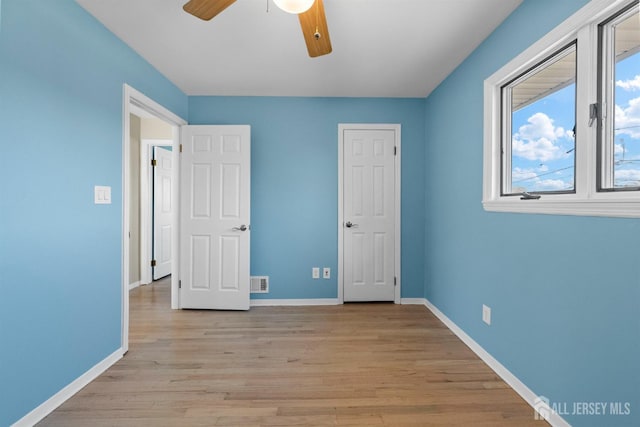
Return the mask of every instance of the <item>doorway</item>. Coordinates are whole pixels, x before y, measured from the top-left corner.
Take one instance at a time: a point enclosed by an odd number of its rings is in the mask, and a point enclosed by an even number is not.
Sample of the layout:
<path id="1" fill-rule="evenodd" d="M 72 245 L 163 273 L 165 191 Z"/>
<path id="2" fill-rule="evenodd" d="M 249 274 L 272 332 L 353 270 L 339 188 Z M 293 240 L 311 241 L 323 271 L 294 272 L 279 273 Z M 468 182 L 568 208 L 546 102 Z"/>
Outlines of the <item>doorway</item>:
<path id="1" fill-rule="evenodd" d="M 151 202 L 152 212 L 151 218 L 152 226 L 152 260 L 150 264 L 152 268 L 152 280 L 156 281 L 171 274 L 172 252 L 171 248 L 172 244 L 171 238 L 172 234 L 172 220 L 175 208 L 172 203 L 171 194 L 172 169 L 173 165 L 171 147 L 153 146 L 152 151 L 152 192 L 153 198 Z"/>
<path id="2" fill-rule="evenodd" d="M 122 192 L 123 225 L 122 230 L 122 334 L 122 340 L 121 344 L 123 352 L 128 352 L 129 334 L 129 290 L 131 282 L 132 268 L 141 270 L 137 264 L 131 262 L 132 252 L 139 251 L 140 247 L 132 237 L 139 222 L 139 215 L 132 215 L 132 207 L 136 204 L 132 198 L 132 161 L 140 161 L 132 150 L 132 117 L 142 116 L 159 120 L 171 128 L 171 136 L 169 140 L 169 145 L 172 149 L 173 166 L 170 197 L 172 206 L 178 206 L 177 177 L 179 173 L 179 164 L 178 160 L 180 126 L 186 125 L 187 122 L 140 92 L 125 84 L 123 88 L 123 134 L 122 161 L 123 169 Z M 171 309 L 179 308 L 179 295 L 177 275 L 179 266 L 179 254 L 177 248 L 177 214 L 172 218 L 171 241 L 171 251 L 173 255 L 171 265 L 172 276 L 171 281 Z"/>
<path id="3" fill-rule="evenodd" d="M 340 124 L 339 129 L 339 210 L 338 233 L 339 238 L 338 297 L 340 302 L 388 301 L 401 302 L 400 260 L 400 189 L 400 125 L 374 124 Z"/>
<path id="4" fill-rule="evenodd" d="M 177 214 L 177 210 L 172 200 L 173 160 L 171 139 L 151 139 L 141 138 L 140 151 L 140 178 L 139 183 L 140 205 L 140 254 L 139 259 L 141 284 L 149 284 L 170 274 L 172 262 L 173 251 L 172 233 L 173 216 Z M 149 135 L 145 131 L 145 126 L 149 121 L 142 121 L 142 137 Z M 172 130 L 170 126 L 161 121 L 161 124 L 167 127 L 170 135 Z M 156 122 L 152 124 L 157 129 L 161 129 Z M 135 191 L 136 185 L 133 181 L 132 186 Z M 131 216 L 136 216 L 134 211 Z M 131 256 L 132 262 L 135 257 Z"/>

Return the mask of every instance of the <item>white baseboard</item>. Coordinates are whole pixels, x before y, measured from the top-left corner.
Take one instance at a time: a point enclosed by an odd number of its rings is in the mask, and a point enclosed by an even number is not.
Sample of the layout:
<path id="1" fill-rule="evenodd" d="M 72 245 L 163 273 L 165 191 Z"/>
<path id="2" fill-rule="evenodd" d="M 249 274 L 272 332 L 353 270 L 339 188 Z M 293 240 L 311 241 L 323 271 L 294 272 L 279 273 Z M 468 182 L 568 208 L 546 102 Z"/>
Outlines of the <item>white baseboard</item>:
<path id="1" fill-rule="evenodd" d="M 251 307 L 269 306 L 312 306 L 335 305 L 339 304 L 338 298 L 328 298 L 326 299 L 253 299 L 249 302 Z"/>
<path id="2" fill-rule="evenodd" d="M 265 306 L 312 306 L 335 305 L 341 304 L 337 298 L 330 298 L 326 299 L 252 299 L 250 302 L 250 306 L 254 307 Z M 408 305 L 426 305 L 426 299 L 422 298 L 401 298 L 401 304 Z"/>
<path id="3" fill-rule="evenodd" d="M 116 351 L 87 371 L 36 408 L 12 425 L 12 427 L 29 427 L 34 425 L 43 419 L 58 407 L 105 371 L 123 357 L 123 352 L 121 348 Z"/>
<path id="4" fill-rule="evenodd" d="M 426 299 L 424 298 L 402 298 L 401 300 L 401 304 L 404 305 L 426 305 L 427 303 Z"/>
<path id="5" fill-rule="evenodd" d="M 139 281 L 131 283 L 129 285 L 129 290 L 135 289 L 136 288 L 140 286 L 141 284 L 141 282 Z"/>
<path id="6" fill-rule="evenodd" d="M 533 408 L 540 403 L 535 400 L 539 397 L 513 374 L 452 321 L 428 300 L 424 299 L 425 306 L 455 334 L 462 341 L 499 376 L 525 400 Z M 570 427 L 572 426 L 556 412 L 551 412 L 547 420 L 553 427 Z M 536 413 L 532 410 L 532 419 Z"/>

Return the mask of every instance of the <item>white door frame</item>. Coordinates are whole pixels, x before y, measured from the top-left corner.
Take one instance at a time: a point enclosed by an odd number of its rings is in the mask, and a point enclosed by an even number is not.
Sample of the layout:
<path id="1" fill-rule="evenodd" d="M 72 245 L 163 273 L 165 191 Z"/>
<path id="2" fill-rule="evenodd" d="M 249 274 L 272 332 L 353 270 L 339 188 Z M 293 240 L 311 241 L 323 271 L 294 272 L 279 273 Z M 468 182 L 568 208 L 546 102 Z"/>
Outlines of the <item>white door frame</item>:
<path id="1" fill-rule="evenodd" d="M 178 206 L 179 196 L 179 127 L 187 124 L 186 121 L 145 95 L 125 83 L 123 89 L 123 110 L 122 167 L 122 265 L 121 278 L 122 300 L 121 306 L 122 316 L 121 347 L 124 354 L 128 351 L 129 339 L 129 242 L 129 227 L 130 219 L 129 190 L 131 182 L 130 173 L 130 116 L 132 109 L 139 108 L 173 126 L 173 139 L 172 143 L 174 164 L 172 182 L 172 206 Z M 179 240 L 179 213 L 175 214 L 173 220 L 172 250 L 174 255 L 172 265 L 171 294 L 171 309 L 179 309 L 179 291 L 178 287 L 179 265 L 179 251 L 177 247 Z"/>
<path id="2" fill-rule="evenodd" d="M 153 282 L 153 277 L 151 263 L 151 256 L 153 243 L 151 238 L 152 234 L 153 221 L 151 219 L 151 213 L 153 209 L 152 202 L 153 187 L 152 180 L 153 170 L 150 164 L 152 156 L 151 152 L 153 147 L 162 146 L 173 146 L 172 140 L 150 139 L 141 139 L 140 154 L 140 214 L 140 271 L 141 275 L 140 282 L 143 285 L 149 284 Z M 175 206 L 172 206 L 174 215 L 177 215 Z"/>
<path id="3" fill-rule="evenodd" d="M 394 229 L 395 237 L 395 254 L 394 265 L 396 281 L 394 300 L 396 304 L 401 304 L 401 185 L 401 124 L 339 124 L 338 153 L 338 249 L 338 304 L 344 304 L 344 255 L 343 251 L 344 237 L 343 187 L 344 183 L 344 159 L 343 155 L 344 141 L 344 134 L 346 130 L 394 130 L 396 153 L 394 161 L 395 177 L 395 186 L 394 190 L 395 194 L 394 202 L 395 216 L 395 225 Z"/>

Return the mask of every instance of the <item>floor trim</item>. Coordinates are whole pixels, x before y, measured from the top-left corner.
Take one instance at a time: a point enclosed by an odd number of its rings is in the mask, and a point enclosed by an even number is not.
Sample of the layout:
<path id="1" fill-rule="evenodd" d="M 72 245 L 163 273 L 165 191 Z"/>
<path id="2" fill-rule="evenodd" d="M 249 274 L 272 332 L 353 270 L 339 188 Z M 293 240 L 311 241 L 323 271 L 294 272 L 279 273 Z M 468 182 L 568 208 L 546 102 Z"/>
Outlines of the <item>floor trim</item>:
<path id="1" fill-rule="evenodd" d="M 123 354 L 122 348 L 119 349 L 94 366 L 40 405 L 12 425 L 12 427 L 25 427 L 32 426 L 39 422 L 88 384 L 95 379 L 115 363 L 122 358 Z"/>
<path id="2" fill-rule="evenodd" d="M 427 299 L 423 299 L 424 305 L 440 320 L 481 359 L 514 390 L 536 411 L 532 412 L 532 419 L 538 409 L 542 415 L 543 412 L 540 406 L 542 396 L 538 396 L 519 379 L 459 327 Z M 552 411 L 547 410 L 544 414 L 549 416 L 545 418 L 553 427 L 570 427 L 572 426 L 557 413 Z"/>
<path id="3" fill-rule="evenodd" d="M 327 298 L 325 299 L 254 299 L 250 300 L 250 307 L 271 306 L 312 306 L 335 305 L 339 304 L 338 298 Z"/>
<path id="4" fill-rule="evenodd" d="M 404 305 L 426 305 L 426 300 L 423 298 L 402 298 L 401 300 L 401 304 Z"/>
<path id="5" fill-rule="evenodd" d="M 325 299 L 253 299 L 249 302 L 251 307 L 269 306 L 310 306 L 333 305 L 339 305 L 340 303 L 339 298 L 329 298 Z M 423 298 L 402 298 L 400 303 L 404 305 L 426 305 L 426 300 Z"/>

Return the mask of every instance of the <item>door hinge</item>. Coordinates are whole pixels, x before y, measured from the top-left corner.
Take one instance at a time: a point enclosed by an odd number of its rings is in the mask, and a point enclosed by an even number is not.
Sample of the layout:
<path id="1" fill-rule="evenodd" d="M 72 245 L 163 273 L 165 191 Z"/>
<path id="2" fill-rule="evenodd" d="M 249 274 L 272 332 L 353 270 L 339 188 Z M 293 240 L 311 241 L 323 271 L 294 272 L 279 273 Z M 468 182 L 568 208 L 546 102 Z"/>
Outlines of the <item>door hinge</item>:
<path id="1" fill-rule="evenodd" d="M 179 144 L 179 152 L 182 153 L 183 151 L 183 144 Z"/>
<path id="2" fill-rule="evenodd" d="M 179 280 L 179 289 L 181 289 L 182 285 L 181 284 L 181 280 Z"/>
<path id="3" fill-rule="evenodd" d="M 151 162 L 151 166 L 155 167 L 156 165 L 157 167 L 157 161 L 156 159 L 152 159 Z"/>
<path id="4" fill-rule="evenodd" d="M 394 276 L 394 286 L 397 286 L 397 277 Z"/>
<path id="5" fill-rule="evenodd" d="M 156 265 L 156 260 L 151 260 L 151 267 L 155 267 Z"/>
<path id="6" fill-rule="evenodd" d="M 394 156 L 397 155 L 397 146 L 394 146 Z"/>

